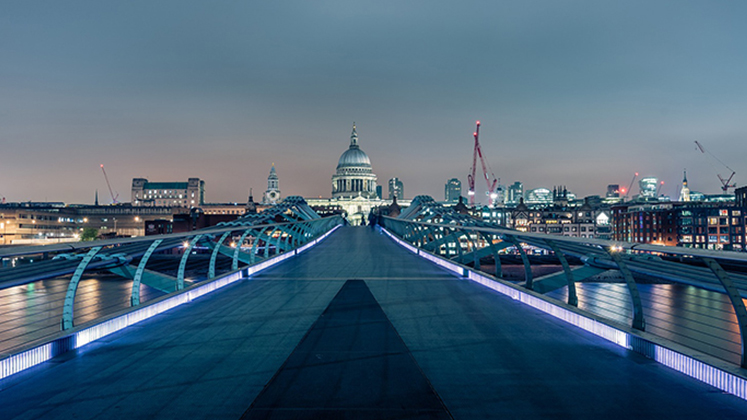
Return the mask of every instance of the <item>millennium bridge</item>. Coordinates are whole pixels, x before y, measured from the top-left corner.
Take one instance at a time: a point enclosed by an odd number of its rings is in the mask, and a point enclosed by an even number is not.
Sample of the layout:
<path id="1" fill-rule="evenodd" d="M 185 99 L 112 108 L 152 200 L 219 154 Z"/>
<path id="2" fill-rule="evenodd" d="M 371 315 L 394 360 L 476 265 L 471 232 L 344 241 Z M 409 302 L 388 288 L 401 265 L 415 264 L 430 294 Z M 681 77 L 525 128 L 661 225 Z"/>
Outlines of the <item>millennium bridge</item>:
<path id="1" fill-rule="evenodd" d="M 349 227 L 340 216 L 321 217 L 299 197 L 291 197 L 259 214 L 187 233 L 31 247 L 0 248 L 0 419 L 197 418 L 295 419 L 308 418 L 416 419 L 549 418 L 747 418 L 747 308 L 747 258 L 741 253 L 635 244 L 521 232 L 481 222 L 420 195 L 397 217 L 381 215 L 368 227 Z"/>

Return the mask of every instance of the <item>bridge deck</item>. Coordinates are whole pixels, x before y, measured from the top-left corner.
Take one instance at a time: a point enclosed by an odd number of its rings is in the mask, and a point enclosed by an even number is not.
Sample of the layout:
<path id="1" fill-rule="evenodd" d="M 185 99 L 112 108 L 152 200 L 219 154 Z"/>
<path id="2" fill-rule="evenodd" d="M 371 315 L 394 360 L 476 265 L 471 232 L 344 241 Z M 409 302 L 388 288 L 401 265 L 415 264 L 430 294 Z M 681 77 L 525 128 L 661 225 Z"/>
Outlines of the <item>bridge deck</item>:
<path id="1" fill-rule="evenodd" d="M 0 404 L 3 418 L 270 418 L 459 418 L 671 418 L 745 418 L 747 403 L 682 375 L 468 281 L 457 278 L 403 250 L 383 236 L 364 228 L 343 228 L 311 250 L 257 276 L 180 307 L 0 383 Z"/>

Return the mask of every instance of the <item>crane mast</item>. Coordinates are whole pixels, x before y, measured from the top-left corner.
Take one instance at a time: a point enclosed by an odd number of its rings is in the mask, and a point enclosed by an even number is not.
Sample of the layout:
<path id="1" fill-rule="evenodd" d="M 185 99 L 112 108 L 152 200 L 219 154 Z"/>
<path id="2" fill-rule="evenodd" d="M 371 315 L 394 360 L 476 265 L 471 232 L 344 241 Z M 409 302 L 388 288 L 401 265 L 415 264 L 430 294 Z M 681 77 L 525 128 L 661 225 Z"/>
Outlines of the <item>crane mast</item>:
<path id="1" fill-rule="evenodd" d="M 624 190 L 623 202 L 627 198 L 633 186 L 633 184 L 636 178 L 638 177 L 639 173 L 636 172 L 632 178 L 628 188 L 625 192 Z"/>
<path id="2" fill-rule="evenodd" d="M 709 151 L 706 150 L 698 141 L 694 141 L 694 142 L 701 153 L 708 154 L 715 160 L 731 172 L 728 178 L 723 177 L 717 172 L 717 176 L 721 184 L 721 188 L 724 194 L 727 194 L 729 188 L 736 188 L 736 184 L 730 184 L 730 183 L 735 175 L 735 171 L 733 170 Z"/>
<path id="3" fill-rule="evenodd" d="M 103 164 L 100 165 L 100 166 L 104 175 L 110 194 L 112 200 L 112 204 L 117 204 L 118 202 L 117 203 L 118 194 L 115 196 L 113 192 L 107 175 Z"/>
<path id="4" fill-rule="evenodd" d="M 497 179 L 492 171 L 489 171 L 489 165 L 487 165 L 480 146 L 479 137 L 480 121 L 476 121 L 476 129 L 473 134 L 474 140 L 474 144 L 472 165 L 468 177 L 469 190 L 468 193 L 471 207 L 475 204 L 475 181 L 477 157 L 479 156 L 485 180 L 488 188 L 487 193 L 489 197 L 489 205 L 493 206 L 497 197 L 495 190 L 497 183 Z"/>
<path id="5" fill-rule="evenodd" d="M 473 156 L 472 163 L 468 177 L 468 184 L 469 188 L 468 193 L 470 206 L 474 206 L 475 202 L 475 184 L 476 162 L 478 152 L 479 148 L 478 136 L 479 126 L 479 121 L 477 121 L 477 130 L 473 133 L 474 141 Z"/>

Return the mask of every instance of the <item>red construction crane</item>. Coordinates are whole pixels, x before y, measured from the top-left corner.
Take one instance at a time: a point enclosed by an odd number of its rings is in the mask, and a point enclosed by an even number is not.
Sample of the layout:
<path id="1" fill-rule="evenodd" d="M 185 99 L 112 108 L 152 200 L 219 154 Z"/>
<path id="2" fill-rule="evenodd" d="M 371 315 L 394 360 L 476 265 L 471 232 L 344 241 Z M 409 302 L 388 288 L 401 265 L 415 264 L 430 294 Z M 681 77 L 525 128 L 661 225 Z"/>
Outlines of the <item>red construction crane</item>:
<path id="1" fill-rule="evenodd" d="M 100 165 L 100 166 L 103 172 L 110 194 L 112 201 L 111 205 L 112 204 L 116 204 L 118 203 L 117 199 L 118 197 L 118 193 L 115 197 L 115 195 L 112 190 L 110 183 L 103 164 Z"/>
<path id="2" fill-rule="evenodd" d="M 497 198 L 497 194 L 495 192 L 495 188 L 497 184 L 497 179 L 492 171 L 489 172 L 489 165 L 487 164 L 483 155 L 479 141 L 479 135 L 480 121 L 476 121 L 476 130 L 473 134 L 474 139 L 473 162 L 468 177 L 469 189 L 468 193 L 471 205 L 475 205 L 475 185 L 476 163 L 478 155 L 479 155 L 480 160 L 487 185 L 489 198 L 489 204 L 492 206 Z"/>
<path id="3" fill-rule="evenodd" d="M 623 190 L 622 193 L 624 194 L 623 197 L 623 201 L 627 198 L 629 194 L 635 180 L 638 176 L 640 174 L 636 172 L 633 177 L 631 181 L 627 190 Z"/>
<path id="4" fill-rule="evenodd" d="M 695 143 L 700 152 L 704 154 L 708 154 L 715 160 L 722 165 L 731 172 L 731 175 L 726 179 L 717 173 L 717 176 L 721 183 L 721 188 L 724 194 L 727 194 L 729 188 L 735 188 L 737 184 L 729 184 L 735 175 L 735 171 L 733 170 L 709 151 L 707 151 L 697 140 L 693 143 Z M 719 170 L 714 167 L 717 172 Z M 711 163 L 712 167 L 714 165 Z"/>

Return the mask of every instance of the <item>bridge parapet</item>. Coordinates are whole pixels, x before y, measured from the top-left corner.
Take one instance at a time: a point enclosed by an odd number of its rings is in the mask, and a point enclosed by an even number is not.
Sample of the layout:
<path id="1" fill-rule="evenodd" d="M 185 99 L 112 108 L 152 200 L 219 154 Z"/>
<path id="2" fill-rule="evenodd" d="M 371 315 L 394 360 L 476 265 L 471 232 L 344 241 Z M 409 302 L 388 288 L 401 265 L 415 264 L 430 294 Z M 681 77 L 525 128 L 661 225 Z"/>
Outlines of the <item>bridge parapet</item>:
<path id="1" fill-rule="evenodd" d="M 265 224 L 245 224 L 212 228 L 181 234 L 158 235 L 145 238 L 134 238 L 111 241 L 94 241 L 77 245 L 76 250 L 84 253 L 69 255 L 62 259 L 41 261 L 28 266 L 8 267 L 4 274 L 19 271 L 19 278 L 14 280 L 13 284 L 23 284 L 23 276 L 34 279 L 33 270 L 43 271 L 50 265 L 64 263 L 72 268 L 73 275 L 69 281 L 61 316 L 61 331 L 53 337 L 35 341 L 4 353 L 0 359 L 0 379 L 45 361 L 57 355 L 104 336 L 257 272 L 308 249 L 344 222 L 340 216 Z M 93 320 L 80 326 L 74 324 L 74 309 L 77 290 L 84 273 L 93 267 L 98 254 L 108 248 L 114 248 L 128 262 L 136 255 L 140 260 L 132 280 L 132 291 L 129 309 L 121 311 L 121 315 L 102 317 L 102 321 Z M 172 278 L 175 285 L 170 293 L 148 302 L 140 302 L 140 291 L 149 258 L 156 252 L 181 249 L 177 278 Z M 212 248 L 209 266 L 205 280 L 188 287 L 184 284 L 187 261 L 196 245 Z M 231 271 L 218 273 L 216 269 L 216 259 L 218 254 L 228 255 L 232 260 Z M 234 236 L 241 239 L 227 247 L 223 243 Z M 24 249 L 16 249 L 19 255 L 26 255 Z M 110 264 L 111 258 L 102 258 L 103 263 Z"/>
<path id="2" fill-rule="evenodd" d="M 578 280 L 568 265 L 567 256 L 578 258 L 588 265 L 619 271 L 627 288 L 632 309 L 631 327 L 640 331 L 646 330 L 644 309 L 634 274 L 651 276 L 725 294 L 729 297 L 739 330 L 741 345 L 741 367 L 747 368 L 747 312 L 743 300 L 747 295 L 747 257 L 744 253 L 628 243 L 589 238 L 580 238 L 519 231 L 487 223 L 457 212 L 452 208 L 441 206 L 428 196 L 418 196 L 413 201 L 413 205 L 396 218 L 380 217 L 380 224 L 410 245 L 461 264 L 467 264 L 479 271 L 481 259 L 492 259 L 495 264 L 495 276 L 500 279 L 502 275 L 501 257 L 511 253 L 519 254 L 524 266 L 525 278 L 522 286 L 530 291 L 534 289 L 529 253 L 543 252 L 555 255 L 562 266 L 568 290 L 567 305 L 578 306 L 576 284 Z"/>
<path id="3" fill-rule="evenodd" d="M 343 222 L 339 216 L 322 218 L 308 206 L 301 197 L 288 197 L 282 202 L 261 213 L 245 217 L 236 221 L 190 232 L 130 238 L 123 238 L 68 244 L 11 248 L 0 250 L 0 258 L 24 256 L 39 254 L 47 257 L 31 264 L 0 268 L 0 288 L 10 287 L 67 274 L 73 274 L 68 284 L 60 326 L 64 330 L 73 328 L 75 300 L 78 284 L 85 273 L 97 269 L 106 269 L 118 266 L 126 266 L 132 262 L 139 260 L 137 268 L 117 270 L 118 274 L 132 274 L 132 291 L 130 299 L 131 307 L 140 305 L 140 287 L 149 278 L 156 278 L 161 283 L 166 279 L 173 278 L 173 292 L 184 288 L 188 259 L 196 247 L 212 249 L 205 280 L 217 277 L 216 263 L 219 253 L 231 258 L 231 270 L 238 270 L 240 266 L 259 263 L 275 255 L 291 251 L 303 246 Z M 181 252 L 176 276 L 156 273 L 152 276 L 145 276 L 147 263 L 153 254 L 164 251 Z"/>

